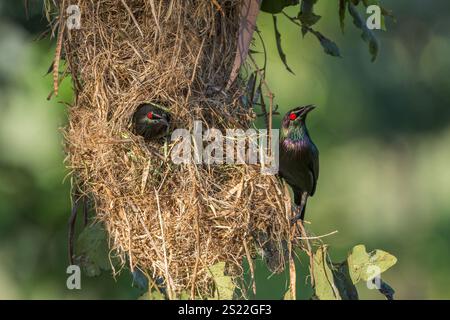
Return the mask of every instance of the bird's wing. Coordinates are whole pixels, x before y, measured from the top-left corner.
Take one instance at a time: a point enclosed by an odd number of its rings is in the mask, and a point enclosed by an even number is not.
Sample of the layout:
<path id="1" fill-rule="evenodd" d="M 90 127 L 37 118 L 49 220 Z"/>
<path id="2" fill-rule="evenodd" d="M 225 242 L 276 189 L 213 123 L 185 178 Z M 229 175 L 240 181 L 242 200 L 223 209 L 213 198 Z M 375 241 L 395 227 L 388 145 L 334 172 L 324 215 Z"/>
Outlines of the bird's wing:
<path id="1" fill-rule="evenodd" d="M 315 152 L 311 152 L 310 161 L 308 166 L 312 180 L 312 188 L 309 196 L 313 196 L 316 190 L 317 182 L 319 174 L 319 161 L 318 152 L 316 148 Z"/>

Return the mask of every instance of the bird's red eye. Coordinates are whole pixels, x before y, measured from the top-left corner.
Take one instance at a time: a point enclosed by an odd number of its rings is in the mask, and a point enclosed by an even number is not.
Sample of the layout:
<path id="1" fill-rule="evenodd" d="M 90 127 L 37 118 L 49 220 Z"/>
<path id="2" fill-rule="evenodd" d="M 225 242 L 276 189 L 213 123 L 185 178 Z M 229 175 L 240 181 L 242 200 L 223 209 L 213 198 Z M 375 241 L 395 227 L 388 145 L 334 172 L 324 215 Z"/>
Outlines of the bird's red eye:
<path id="1" fill-rule="evenodd" d="M 289 119 L 292 121 L 296 119 L 297 117 L 298 116 L 294 113 L 292 113 L 289 115 Z"/>
<path id="2" fill-rule="evenodd" d="M 153 119 L 153 114 L 154 113 L 150 112 L 147 114 L 147 118 L 149 119 Z"/>

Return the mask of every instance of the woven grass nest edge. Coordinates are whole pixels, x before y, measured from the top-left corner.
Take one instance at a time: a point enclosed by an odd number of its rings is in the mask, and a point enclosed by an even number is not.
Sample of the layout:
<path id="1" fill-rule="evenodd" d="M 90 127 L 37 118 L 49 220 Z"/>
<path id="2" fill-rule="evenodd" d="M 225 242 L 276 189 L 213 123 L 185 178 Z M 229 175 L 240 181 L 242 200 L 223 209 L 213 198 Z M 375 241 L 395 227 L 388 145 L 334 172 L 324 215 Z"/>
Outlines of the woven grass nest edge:
<path id="1" fill-rule="evenodd" d="M 93 200 L 96 213 L 95 220 L 103 223 L 108 233 L 112 255 L 133 270 L 137 268 L 152 277 L 162 279 L 171 299 L 189 291 L 192 298 L 213 296 L 214 285 L 209 268 L 219 262 L 225 262 L 228 274 L 238 278 L 243 274 L 242 259 L 254 257 L 264 248 L 272 270 L 283 270 L 285 261 L 283 249 L 291 235 L 289 220 L 290 204 L 288 193 L 275 175 L 262 175 L 259 165 L 174 165 L 167 156 L 174 144 L 163 147 L 159 142 L 149 143 L 133 133 L 131 119 L 137 105 L 148 102 L 157 102 L 165 105 L 172 116 L 171 129 L 180 128 L 192 129 L 194 121 L 201 120 L 205 128 L 240 128 L 245 130 L 251 127 L 255 116 L 252 110 L 243 106 L 240 99 L 245 90 L 244 82 L 239 80 L 227 90 L 223 90 L 228 79 L 235 55 L 241 0 L 210 1 L 206 0 L 103 0 L 93 1 L 81 0 L 76 3 L 81 8 L 81 29 L 69 30 L 60 23 L 66 1 L 54 3 L 52 23 L 65 56 L 65 72 L 71 76 L 76 99 L 68 107 L 68 123 L 64 129 L 66 163 L 77 191 Z"/>

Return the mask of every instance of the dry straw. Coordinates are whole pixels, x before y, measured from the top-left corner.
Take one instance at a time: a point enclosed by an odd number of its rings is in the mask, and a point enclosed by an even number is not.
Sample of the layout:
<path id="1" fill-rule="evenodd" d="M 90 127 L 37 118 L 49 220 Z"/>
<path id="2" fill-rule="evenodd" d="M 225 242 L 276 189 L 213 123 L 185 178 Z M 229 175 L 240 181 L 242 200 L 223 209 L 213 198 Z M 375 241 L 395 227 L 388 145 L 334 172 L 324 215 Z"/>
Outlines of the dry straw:
<path id="1" fill-rule="evenodd" d="M 170 298 L 175 298 L 185 291 L 193 298 L 213 296 L 214 285 L 208 267 L 225 261 L 228 273 L 237 277 L 243 274 L 242 262 L 245 257 L 255 257 L 260 247 L 265 243 L 272 270 L 283 270 L 284 262 L 279 249 L 292 237 L 288 219 L 289 207 L 285 189 L 275 176 L 262 175 L 258 165 L 175 165 L 165 155 L 161 144 L 144 142 L 142 137 L 133 134 L 131 123 L 132 115 L 138 105 L 145 102 L 157 102 L 166 106 L 172 115 L 171 128 L 192 128 L 194 119 L 203 121 L 204 127 L 249 129 L 254 119 L 253 111 L 241 105 L 242 82 L 238 81 L 226 91 L 221 89 L 226 85 L 235 56 L 241 0 L 74 0 L 81 10 L 81 30 L 70 30 L 61 24 L 66 1 L 53 2 L 53 27 L 60 30 L 67 69 L 71 75 L 76 97 L 69 109 L 69 124 L 64 128 L 68 167 L 78 190 L 95 201 L 96 219 L 105 224 L 110 238 L 111 254 L 119 257 L 123 265 L 143 270 L 152 277 L 162 277 Z"/>

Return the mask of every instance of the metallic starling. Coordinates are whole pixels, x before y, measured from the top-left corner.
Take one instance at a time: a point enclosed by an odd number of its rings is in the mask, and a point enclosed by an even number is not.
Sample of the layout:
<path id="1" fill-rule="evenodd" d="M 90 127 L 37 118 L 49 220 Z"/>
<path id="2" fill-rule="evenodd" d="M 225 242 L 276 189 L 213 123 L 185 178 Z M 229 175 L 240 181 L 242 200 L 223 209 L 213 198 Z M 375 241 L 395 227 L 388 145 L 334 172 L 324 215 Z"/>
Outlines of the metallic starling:
<path id="1" fill-rule="evenodd" d="M 160 138 L 166 135 L 169 127 L 170 117 L 169 113 L 168 113 L 161 108 L 156 105 L 152 104 L 141 104 L 137 109 L 133 116 L 133 122 L 135 133 L 144 137 L 145 140 L 149 140 L 156 139 Z"/>
<path id="2" fill-rule="evenodd" d="M 316 107 L 312 105 L 302 107 L 298 107 L 288 112 L 283 118 L 280 141 L 280 153 L 279 174 L 290 186 L 293 190 L 295 207 L 295 217 L 291 220 L 294 224 L 298 219 L 303 220 L 305 213 L 307 198 L 314 195 L 319 173 L 319 151 L 313 142 L 310 137 L 305 123 L 307 114 Z"/>

